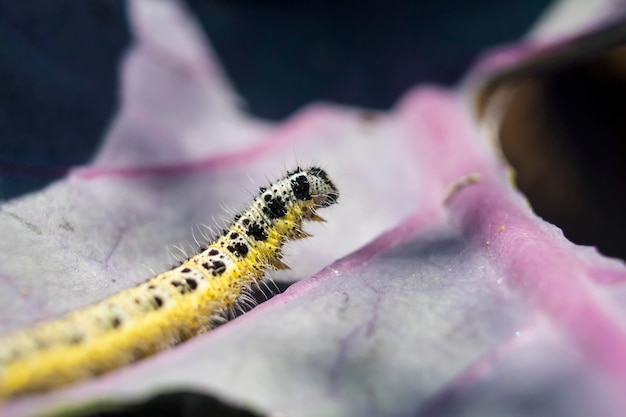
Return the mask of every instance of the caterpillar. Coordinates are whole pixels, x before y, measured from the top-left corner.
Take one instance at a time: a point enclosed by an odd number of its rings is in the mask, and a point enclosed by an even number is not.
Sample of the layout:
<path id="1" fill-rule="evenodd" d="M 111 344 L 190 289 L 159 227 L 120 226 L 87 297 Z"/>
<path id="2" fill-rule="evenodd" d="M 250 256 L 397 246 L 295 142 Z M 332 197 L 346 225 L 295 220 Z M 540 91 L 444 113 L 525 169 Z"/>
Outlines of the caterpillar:
<path id="1" fill-rule="evenodd" d="M 210 329 L 227 312 L 244 299 L 254 284 L 260 283 L 267 269 L 284 269 L 289 268 L 281 261 L 284 242 L 309 236 L 302 228 L 302 221 L 325 221 L 317 214 L 317 210 L 335 204 L 339 195 L 338 190 L 325 171 L 317 167 L 305 169 L 297 168 L 267 188 L 261 188 L 259 193 L 245 210 L 235 217 L 226 230 L 196 254 L 172 269 L 97 303 L 52 321 L 45 322 L 0 338 L 0 401 L 24 394 L 46 391 L 105 373 L 164 350 Z"/>

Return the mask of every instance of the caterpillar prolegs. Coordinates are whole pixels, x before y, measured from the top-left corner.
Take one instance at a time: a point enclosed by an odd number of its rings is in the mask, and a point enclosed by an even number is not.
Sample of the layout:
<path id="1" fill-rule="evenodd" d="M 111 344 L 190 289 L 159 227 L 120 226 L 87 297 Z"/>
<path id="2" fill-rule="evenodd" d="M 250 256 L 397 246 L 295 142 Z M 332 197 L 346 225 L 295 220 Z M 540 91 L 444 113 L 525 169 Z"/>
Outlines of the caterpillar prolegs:
<path id="1" fill-rule="evenodd" d="M 179 265 L 150 279 L 144 283 L 121 292 L 107 299 L 55 320 L 44 322 L 0 339 L 0 400 L 27 393 L 49 390 L 110 371 L 165 349 L 208 330 L 219 316 L 234 307 L 251 286 L 262 279 L 266 269 L 283 269 L 287 266 L 281 261 L 283 244 L 287 241 L 308 236 L 302 229 L 302 221 L 322 221 L 316 210 L 333 205 L 338 200 L 338 190 L 322 168 L 312 167 L 307 169 L 297 169 L 266 188 L 261 188 L 259 194 L 243 212 L 235 217 L 229 227 L 209 245 Z"/>

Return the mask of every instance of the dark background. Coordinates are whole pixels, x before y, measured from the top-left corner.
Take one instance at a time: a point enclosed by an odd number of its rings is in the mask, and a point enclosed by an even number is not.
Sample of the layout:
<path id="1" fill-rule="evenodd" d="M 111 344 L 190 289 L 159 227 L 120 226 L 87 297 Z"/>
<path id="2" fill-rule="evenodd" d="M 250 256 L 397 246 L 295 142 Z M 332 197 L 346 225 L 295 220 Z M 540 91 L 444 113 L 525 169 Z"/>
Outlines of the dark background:
<path id="1" fill-rule="evenodd" d="M 361 1 L 351 0 L 328 2 L 269 0 L 187 0 L 187 5 L 200 21 L 236 88 L 248 104 L 247 110 L 258 116 L 280 120 L 312 100 L 323 100 L 387 110 L 408 88 L 421 83 L 454 84 L 485 48 L 518 39 L 537 18 L 549 2 L 545 0 L 487 0 Z M 114 116 L 118 103 L 118 65 L 131 39 L 126 14 L 126 2 L 118 0 L 0 0 L 0 200 L 34 190 L 61 176 L 68 166 L 87 163 L 97 150 L 102 134 Z"/>

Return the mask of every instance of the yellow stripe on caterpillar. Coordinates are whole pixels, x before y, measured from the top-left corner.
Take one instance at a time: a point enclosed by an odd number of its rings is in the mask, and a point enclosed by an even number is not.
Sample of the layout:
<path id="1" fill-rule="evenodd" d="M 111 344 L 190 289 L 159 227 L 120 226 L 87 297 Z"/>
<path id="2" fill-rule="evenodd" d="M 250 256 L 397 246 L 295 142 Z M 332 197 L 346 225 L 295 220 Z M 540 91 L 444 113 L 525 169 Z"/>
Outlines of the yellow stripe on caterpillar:
<path id="1" fill-rule="evenodd" d="M 282 261 L 282 246 L 286 241 L 310 236 L 301 229 L 303 220 L 324 221 L 316 213 L 317 209 L 333 205 L 337 200 L 339 191 L 323 169 L 312 167 L 307 169 L 298 168 L 267 188 L 261 188 L 259 194 L 243 212 L 235 217 L 227 230 L 199 253 L 171 270 L 162 273 L 142 284 L 128 289 L 100 302 L 52 321 L 42 323 L 0 339 L 0 400 L 24 394 L 44 391 L 102 374 L 163 350 L 210 329 L 217 320 L 244 298 L 251 286 L 261 280 L 267 268 L 280 269 L 289 268 Z"/>

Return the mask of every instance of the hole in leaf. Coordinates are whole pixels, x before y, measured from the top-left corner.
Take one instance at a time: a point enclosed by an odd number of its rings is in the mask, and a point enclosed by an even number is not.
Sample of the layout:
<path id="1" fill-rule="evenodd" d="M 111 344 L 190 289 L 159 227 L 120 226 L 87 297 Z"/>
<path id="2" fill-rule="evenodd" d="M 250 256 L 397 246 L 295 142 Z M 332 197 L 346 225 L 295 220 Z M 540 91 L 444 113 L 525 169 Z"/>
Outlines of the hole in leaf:
<path id="1" fill-rule="evenodd" d="M 569 44 L 531 59 L 519 66 L 501 73 L 486 83 L 479 95 L 478 111 L 483 122 L 492 127 L 504 155 L 515 170 L 515 184 L 527 197 L 536 213 L 547 221 L 561 228 L 568 239 L 579 244 L 595 246 L 605 255 L 626 259 L 626 140 L 626 26 L 615 26 L 577 40 Z"/>
<path id="2" fill-rule="evenodd" d="M 211 396 L 195 393 L 180 391 L 159 395 L 145 402 L 136 404 L 94 404 L 88 413 L 70 413 L 70 415 L 86 417 L 138 417 L 142 416 L 161 417 L 184 417 L 207 416 L 240 417 L 261 417 L 262 415 L 244 408 L 233 405 L 227 404 L 216 398 Z"/>

